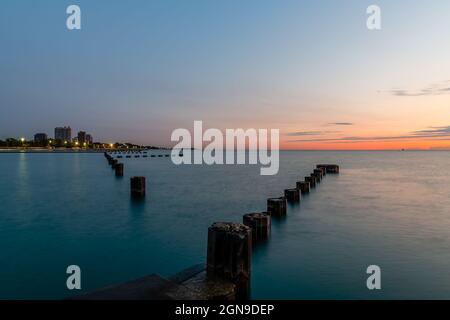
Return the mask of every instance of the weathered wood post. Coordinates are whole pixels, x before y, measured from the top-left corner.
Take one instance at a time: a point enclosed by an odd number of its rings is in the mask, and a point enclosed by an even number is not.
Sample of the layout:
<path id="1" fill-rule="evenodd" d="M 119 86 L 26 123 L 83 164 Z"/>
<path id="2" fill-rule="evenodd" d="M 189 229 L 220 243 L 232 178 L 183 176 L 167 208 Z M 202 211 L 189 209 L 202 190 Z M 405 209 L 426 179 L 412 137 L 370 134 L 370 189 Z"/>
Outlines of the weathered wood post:
<path id="1" fill-rule="evenodd" d="M 318 172 L 313 172 L 312 174 L 311 172 L 311 177 L 314 177 L 316 179 L 316 183 L 320 183 L 321 181 L 321 174 L 317 173 Z"/>
<path id="2" fill-rule="evenodd" d="M 141 197 L 145 196 L 146 190 L 146 181 L 145 177 L 131 177 L 130 179 L 130 183 L 131 195 L 137 197 Z"/>
<path id="3" fill-rule="evenodd" d="M 305 182 L 309 183 L 310 187 L 311 188 L 315 188 L 316 184 L 316 179 L 315 179 L 310 176 L 309 177 L 305 177 Z"/>
<path id="4" fill-rule="evenodd" d="M 330 171 L 330 173 L 339 174 L 339 171 L 340 169 L 338 165 L 331 165 L 329 169 Z M 328 173 L 328 168 L 327 171 Z"/>
<path id="5" fill-rule="evenodd" d="M 123 163 L 117 163 L 115 166 L 115 176 L 118 177 L 123 177 L 123 173 L 124 165 Z"/>
<path id="6" fill-rule="evenodd" d="M 267 201 L 267 212 L 272 216 L 280 217 L 285 216 L 287 211 L 286 198 L 284 197 L 281 197 L 277 198 L 269 198 Z"/>
<path id="7" fill-rule="evenodd" d="M 313 173 L 314 171 L 314 175 L 315 174 L 320 177 L 320 181 L 323 177 L 323 173 L 322 169 L 314 169 Z"/>
<path id="8" fill-rule="evenodd" d="M 298 189 L 296 188 L 294 189 L 285 189 L 284 192 L 285 197 L 288 202 L 300 202 L 300 193 Z"/>
<path id="9" fill-rule="evenodd" d="M 250 293 L 251 265 L 252 243 L 252 232 L 250 228 L 242 224 L 226 222 L 218 222 L 212 224 L 208 229 L 207 262 L 207 273 L 208 277 L 218 276 L 232 281 L 236 287 L 236 299 L 241 300 L 249 299 Z"/>
<path id="10" fill-rule="evenodd" d="M 310 189 L 310 184 L 307 182 L 302 181 L 298 181 L 297 183 L 296 181 L 296 186 L 299 191 L 300 189 L 301 194 L 305 194 L 309 193 Z"/>
<path id="11" fill-rule="evenodd" d="M 117 159 L 112 159 L 111 164 L 112 169 L 115 169 L 116 165 L 117 165 L 118 161 Z"/>
<path id="12" fill-rule="evenodd" d="M 322 176 L 326 176 L 326 168 L 322 167 L 318 167 L 318 169 L 322 171 Z"/>
<path id="13" fill-rule="evenodd" d="M 320 177 L 314 173 L 311 173 L 310 176 L 312 179 L 313 181 L 314 179 L 316 186 L 319 182 L 320 184 Z"/>
<path id="14" fill-rule="evenodd" d="M 315 167 L 320 168 L 324 168 L 326 171 L 326 173 L 333 174 L 339 174 L 339 166 L 334 164 L 320 164 Z"/>
<path id="15" fill-rule="evenodd" d="M 253 243 L 262 240 L 266 239 L 270 236 L 271 226 L 271 215 L 266 212 L 261 213 L 251 213 L 243 215 L 243 224 L 251 228 L 252 232 L 252 239 Z"/>

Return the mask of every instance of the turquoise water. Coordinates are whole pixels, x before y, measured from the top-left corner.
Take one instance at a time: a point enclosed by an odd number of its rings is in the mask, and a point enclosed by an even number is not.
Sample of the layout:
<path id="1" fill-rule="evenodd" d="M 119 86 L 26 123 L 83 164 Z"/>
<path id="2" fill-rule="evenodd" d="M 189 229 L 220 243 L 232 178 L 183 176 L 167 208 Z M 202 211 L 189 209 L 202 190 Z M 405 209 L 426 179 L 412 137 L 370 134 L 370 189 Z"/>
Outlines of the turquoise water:
<path id="1" fill-rule="evenodd" d="M 340 176 L 327 175 L 322 183 L 296 207 L 289 206 L 287 219 L 273 221 L 272 237 L 269 242 L 255 247 L 253 257 L 252 298 L 299 299 L 381 299 L 450 298 L 450 172 L 448 168 L 450 152 L 412 152 L 281 152 L 280 173 L 275 176 L 259 176 L 259 166 L 174 166 L 168 158 L 121 159 L 125 164 L 125 178 L 117 179 L 101 154 L 0 154 L 0 299 L 49 298 L 63 298 L 75 293 L 66 289 L 66 266 L 76 264 L 82 268 L 82 292 L 153 273 L 169 276 L 189 266 L 205 261 L 207 228 L 214 221 L 240 221 L 245 213 L 265 210 L 267 197 L 281 196 L 284 189 L 292 187 L 322 161 L 341 165 Z M 144 202 L 132 202 L 129 195 L 129 178 L 132 174 L 147 176 L 147 196 Z M 373 264 L 380 265 L 382 274 L 382 291 L 369 291 L 366 287 L 366 267 Z"/>

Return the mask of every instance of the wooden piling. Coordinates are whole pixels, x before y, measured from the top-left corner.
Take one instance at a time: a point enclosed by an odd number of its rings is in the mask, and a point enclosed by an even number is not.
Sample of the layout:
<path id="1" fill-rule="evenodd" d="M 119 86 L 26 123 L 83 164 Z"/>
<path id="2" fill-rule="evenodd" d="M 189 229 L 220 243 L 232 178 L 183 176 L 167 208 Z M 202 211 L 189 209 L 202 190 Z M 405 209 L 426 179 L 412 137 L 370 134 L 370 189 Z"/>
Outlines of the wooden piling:
<path id="1" fill-rule="evenodd" d="M 321 175 L 322 175 L 320 170 L 316 172 L 317 169 L 316 168 L 312 174 L 311 172 L 311 176 L 316 178 L 316 182 L 319 183 L 321 182 Z"/>
<path id="2" fill-rule="evenodd" d="M 316 184 L 316 179 L 310 176 L 309 177 L 305 177 L 305 182 L 309 183 L 310 187 L 311 188 L 315 188 Z"/>
<path id="3" fill-rule="evenodd" d="M 115 169 L 116 164 L 117 166 L 118 160 L 116 159 L 112 159 L 111 161 L 111 165 L 112 169 Z"/>
<path id="4" fill-rule="evenodd" d="M 313 180 L 314 180 L 316 185 L 320 183 L 320 177 L 317 175 L 313 173 L 311 173 L 310 176 L 312 179 Z"/>
<path id="5" fill-rule="evenodd" d="M 322 167 L 317 168 L 322 171 L 322 176 L 326 176 L 326 168 Z"/>
<path id="6" fill-rule="evenodd" d="M 287 211 L 286 198 L 284 197 L 281 197 L 277 198 L 271 198 L 267 200 L 267 211 L 271 216 L 280 217 L 285 216 Z"/>
<path id="7" fill-rule="evenodd" d="M 331 174 L 339 174 L 339 169 L 340 169 L 338 165 L 332 164 L 320 164 L 315 167 L 320 168 L 325 168 L 326 172 L 326 173 Z"/>
<path id="8" fill-rule="evenodd" d="M 313 172 L 319 176 L 322 181 L 323 178 L 323 170 L 321 169 L 314 169 L 314 170 Z"/>
<path id="9" fill-rule="evenodd" d="M 217 222 L 208 227 L 207 264 L 207 273 L 208 277 L 221 277 L 225 279 L 230 280 L 236 285 L 236 299 L 241 300 L 247 300 L 250 296 L 251 263 L 252 245 L 252 232 L 250 228 L 242 224 L 227 222 Z"/>
<path id="10" fill-rule="evenodd" d="M 135 196 L 140 197 L 145 196 L 146 190 L 146 181 L 145 177 L 131 177 L 130 180 L 130 187 L 132 196 Z"/>
<path id="11" fill-rule="evenodd" d="M 296 184 L 297 189 L 302 193 L 300 194 L 305 194 L 309 193 L 310 189 L 310 185 L 309 182 L 301 181 L 297 181 Z"/>
<path id="12" fill-rule="evenodd" d="M 124 165 L 123 163 L 117 163 L 115 166 L 115 176 L 118 177 L 123 177 L 123 173 Z"/>
<path id="13" fill-rule="evenodd" d="M 300 193 L 298 189 L 296 188 L 292 189 L 285 189 L 284 192 L 285 197 L 288 202 L 300 202 Z"/>
<path id="14" fill-rule="evenodd" d="M 243 215 L 243 224 L 251 228 L 252 230 L 252 240 L 254 244 L 258 241 L 267 239 L 270 235 L 271 227 L 271 215 L 266 212 L 261 213 L 251 213 Z"/>

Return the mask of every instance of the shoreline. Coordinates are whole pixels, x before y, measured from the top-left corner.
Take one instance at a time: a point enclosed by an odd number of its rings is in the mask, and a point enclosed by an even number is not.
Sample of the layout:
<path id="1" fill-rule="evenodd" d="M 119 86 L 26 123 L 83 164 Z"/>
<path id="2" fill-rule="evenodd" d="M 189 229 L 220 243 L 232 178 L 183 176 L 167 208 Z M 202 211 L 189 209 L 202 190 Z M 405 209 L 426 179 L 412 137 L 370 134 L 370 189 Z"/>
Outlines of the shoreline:
<path id="1" fill-rule="evenodd" d="M 3 153 L 93 153 L 116 152 L 118 151 L 123 152 L 128 152 L 126 151 L 135 152 L 139 151 L 160 150 L 170 150 L 168 149 L 92 149 L 88 150 L 84 149 L 47 149 L 41 148 L 43 149 L 37 148 L 39 149 L 0 149 L 0 154 Z"/>

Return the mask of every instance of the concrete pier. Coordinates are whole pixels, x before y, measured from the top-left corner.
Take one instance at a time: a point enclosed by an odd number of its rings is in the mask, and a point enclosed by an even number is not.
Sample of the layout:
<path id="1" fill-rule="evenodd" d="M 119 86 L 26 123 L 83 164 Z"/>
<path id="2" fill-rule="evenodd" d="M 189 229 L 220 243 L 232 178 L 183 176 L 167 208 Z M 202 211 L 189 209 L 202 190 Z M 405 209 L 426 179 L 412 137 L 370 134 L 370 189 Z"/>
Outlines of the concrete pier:
<path id="1" fill-rule="evenodd" d="M 118 177 L 123 177 L 124 164 L 122 163 L 117 163 L 115 166 L 115 176 Z"/>
<path id="2" fill-rule="evenodd" d="M 271 215 L 266 212 L 261 213 L 251 213 L 243 215 L 243 224 L 251 228 L 252 232 L 252 239 L 253 243 L 269 238 L 271 229 Z"/>
<path id="3" fill-rule="evenodd" d="M 131 177 L 130 180 L 130 184 L 131 194 L 132 196 L 141 197 L 145 196 L 146 190 L 146 181 L 145 177 Z"/>
<path id="4" fill-rule="evenodd" d="M 315 167 L 320 168 L 325 168 L 327 174 L 339 174 L 339 166 L 334 164 L 320 164 Z"/>
<path id="5" fill-rule="evenodd" d="M 177 300 L 190 301 L 197 300 L 231 301 L 236 300 L 236 286 L 233 282 L 219 277 L 207 276 L 206 268 L 205 264 L 199 264 L 188 268 L 168 278 L 163 277 L 157 274 L 153 274 L 119 284 L 114 285 L 93 291 L 93 292 L 70 298 L 68 300 Z"/>
<path id="6" fill-rule="evenodd" d="M 293 188 L 295 189 L 285 189 L 284 192 L 285 197 L 288 202 L 300 202 L 300 197 L 301 199 L 300 192 L 297 188 Z"/>
<path id="7" fill-rule="evenodd" d="M 271 216 L 280 217 L 285 216 L 287 212 L 287 208 L 286 199 L 285 197 L 281 197 L 279 198 L 271 198 L 267 200 L 267 211 Z"/>
<path id="8" fill-rule="evenodd" d="M 217 277 L 232 281 L 236 286 L 236 299 L 241 300 L 245 300 L 249 298 L 250 294 L 250 284 L 252 244 L 252 230 L 243 224 L 227 222 L 218 222 L 211 225 L 208 229 L 207 262 L 207 276 L 213 278 Z"/>
<path id="9" fill-rule="evenodd" d="M 302 193 L 300 194 L 305 194 L 309 193 L 310 189 L 310 184 L 307 182 L 303 181 L 300 181 L 296 182 L 296 184 L 297 189 Z"/>

